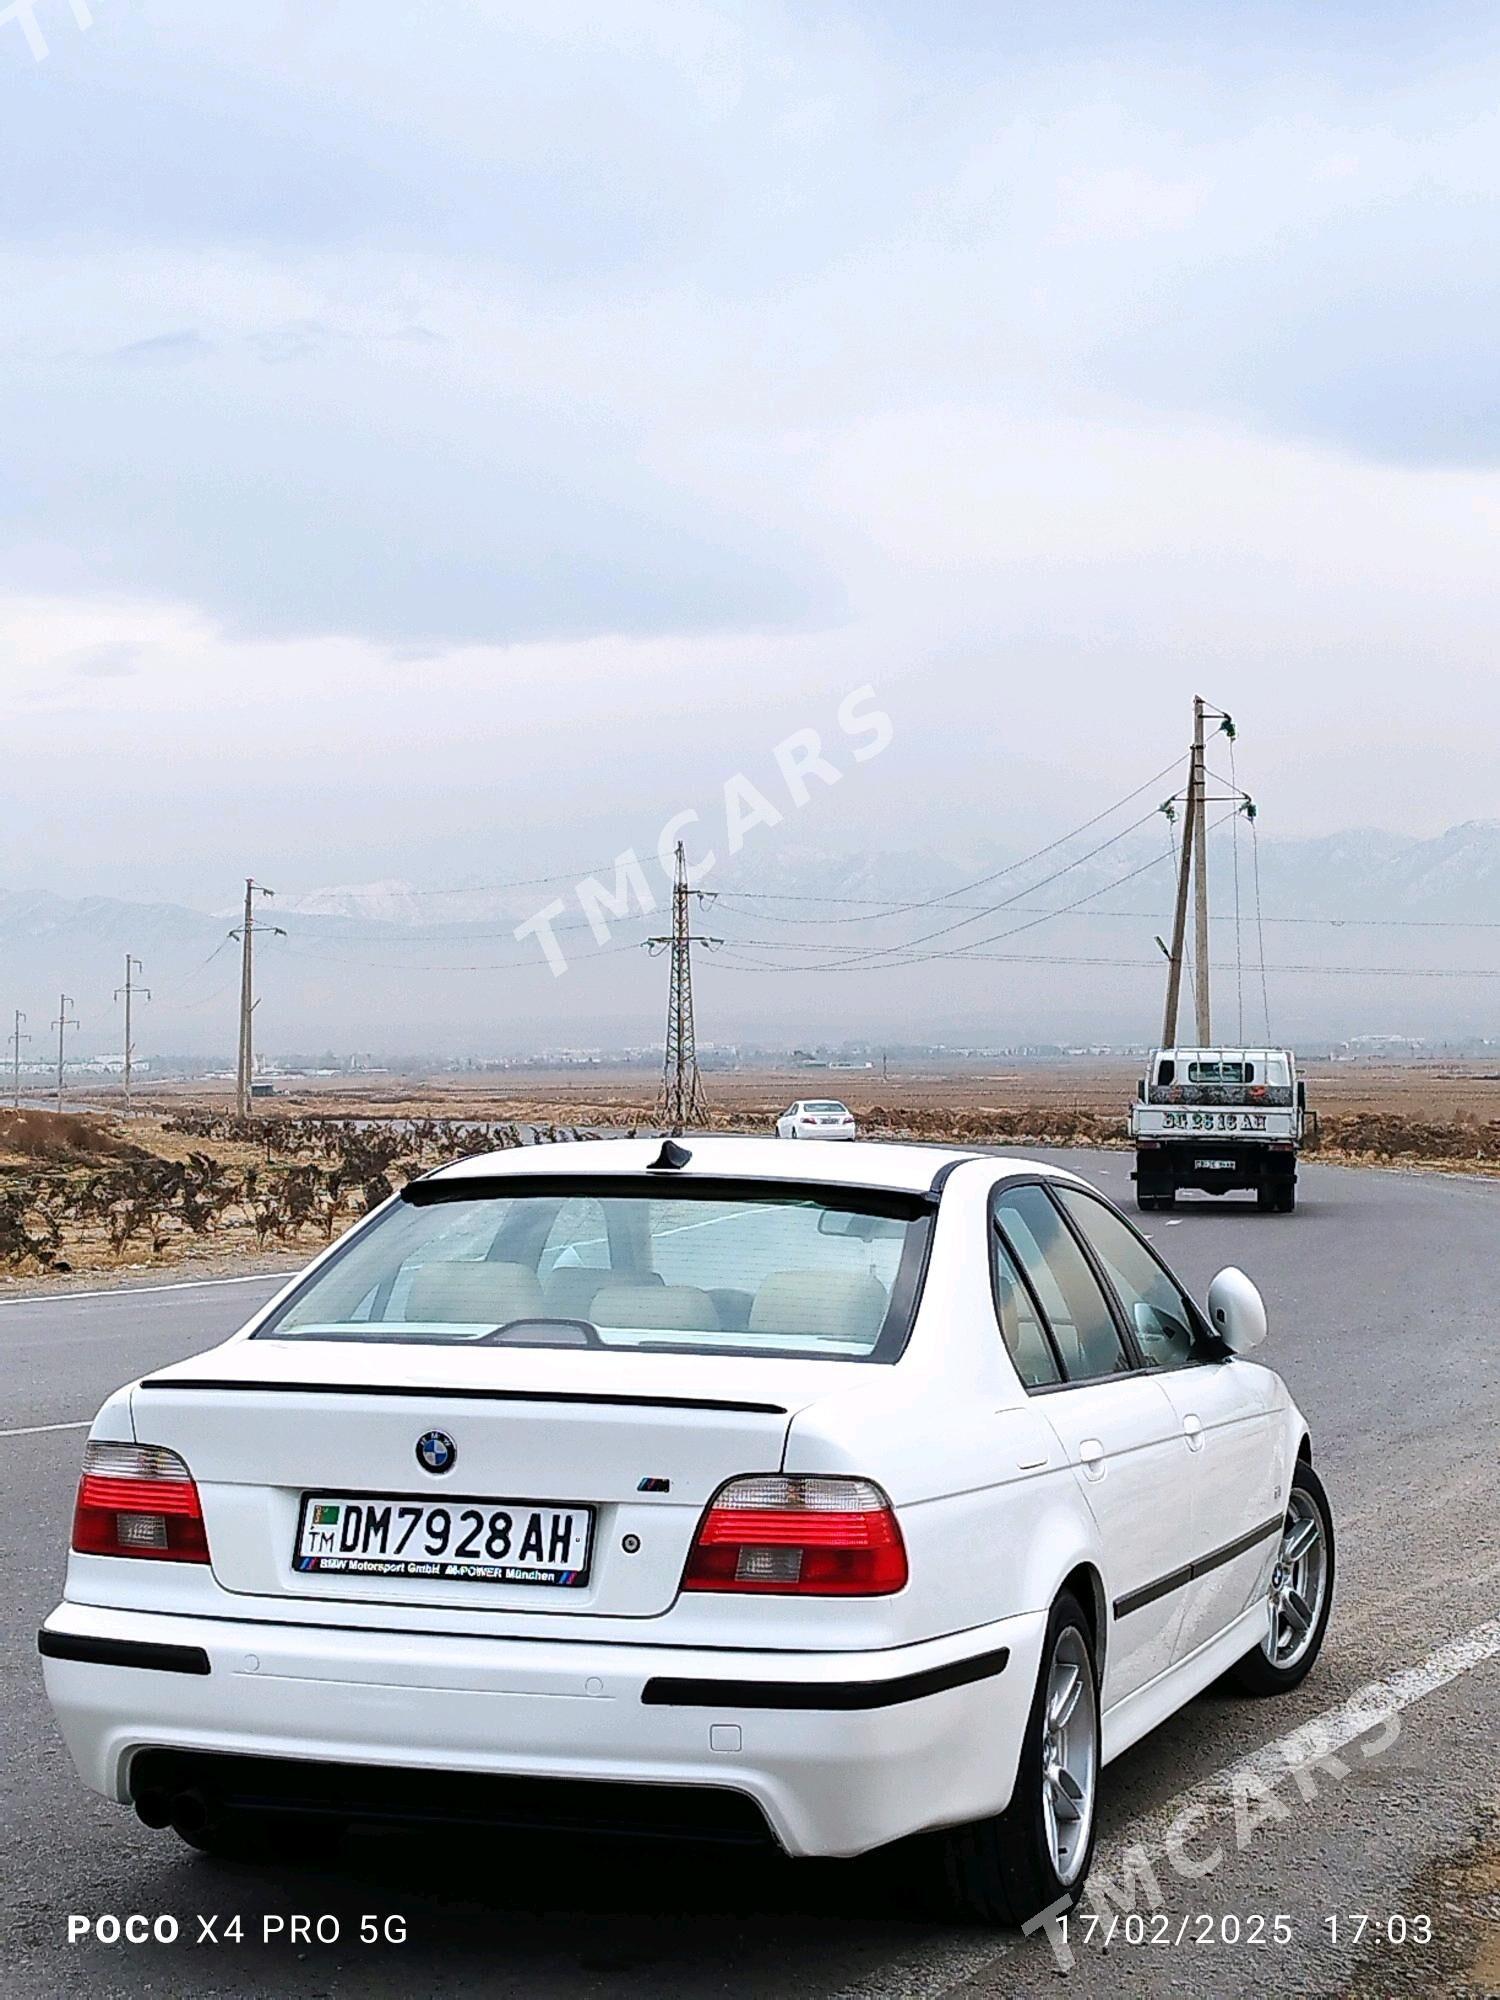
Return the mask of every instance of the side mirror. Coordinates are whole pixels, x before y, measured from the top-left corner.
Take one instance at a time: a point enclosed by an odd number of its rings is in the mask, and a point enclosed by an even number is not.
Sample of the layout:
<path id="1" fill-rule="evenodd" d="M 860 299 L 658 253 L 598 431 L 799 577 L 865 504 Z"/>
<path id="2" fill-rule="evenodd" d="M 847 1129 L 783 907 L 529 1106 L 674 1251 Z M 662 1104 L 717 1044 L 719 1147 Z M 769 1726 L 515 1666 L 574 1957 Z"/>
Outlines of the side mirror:
<path id="1" fill-rule="evenodd" d="M 1267 1334 L 1267 1315 L 1263 1298 L 1254 1283 L 1239 1268 L 1227 1267 L 1216 1276 L 1209 1288 L 1207 1302 L 1209 1320 L 1215 1332 L 1233 1354 L 1242 1354 L 1260 1345 Z"/>

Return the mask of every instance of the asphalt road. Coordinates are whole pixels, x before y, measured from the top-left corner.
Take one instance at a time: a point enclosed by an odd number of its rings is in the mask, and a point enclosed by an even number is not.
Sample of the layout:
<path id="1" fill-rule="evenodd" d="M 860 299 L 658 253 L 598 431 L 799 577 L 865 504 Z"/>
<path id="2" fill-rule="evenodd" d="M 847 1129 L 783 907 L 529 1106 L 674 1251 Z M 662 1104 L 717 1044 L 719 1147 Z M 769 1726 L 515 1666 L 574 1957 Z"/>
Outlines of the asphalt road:
<path id="1" fill-rule="evenodd" d="M 1273 1324 L 1267 1352 L 1308 1414 L 1341 1531 L 1339 1592 L 1324 1661 L 1298 1694 L 1278 1704 L 1208 1694 L 1107 1770 L 1097 1879 L 1127 1892 L 1121 1857 L 1136 1849 L 1135 1924 L 1074 1923 L 1070 1991 L 1091 1995 L 1339 1994 L 1373 1940 L 1372 1921 L 1404 1917 L 1410 1941 L 1390 1947 L 1381 1990 L 1424 1992 L 1437 1958 L 1470 1951 L 1464 1914 L 1424 1905 L 1423 1872 L 1469 1840 L 1500 1793 L 1500 1521 L 1495 1460 L 1500 1431 L 1500 1354 L 1494 1306 L 1500 1259 L 1500 1184 L 1310 1167 L 1295 1217 L 1193 1200 L 1150 1232 L 1197 1290 L 1227 1261 L 1243 1265 L 1267 1293 Z M 935 1924 L 901 1863 L 791 1864 L 664 1851 L 495 1846 L 478 1853 L 398 1840 L 350 1842 L 310 1870 L 235 1868 L 198 1857 L 79 1788 L 43 1701 L 33 1635 L 58 1595 L 82 1428 L 106 1392 L 122 1381 L 222 1339 L 280 1280 L 0 1302 L 0 1568 L 6 1643 L 0 1677 L 5 1905 L 0 1925 L 7 1988 L 15 1997 L 190 1990 L 203 1995 L 475 1993 L 519 2000 L 793 1997 L 812 2000 L 1054 1992 L 1058 1975 L 1048 1943 Z M 177 1944 L 68 1943 L 68 1916 L 174 1914 L 183 1932 Z M 1126 1156 L 1073 1154 L 1066 1162 L 1126 1197 Z M 407 1942 L 359 1943 L 362 1916 L 403 1922 Z M 295 1915 L 337 1920 L 339 1942 L 290 1935 Z M 1370 1695 L 1348 1707 L 1372 1683 L 1399 1712 L 1376 1724 Z M 1193 1872 L 1180 1871 L 1164 1838 L 1185 1803 L 1176 1850 Z M 1318 1730 L 1293 1753 L 1273 1746 L 1308 1723 Z M 204 1918 L 220 1942 L 198 1942 Z M 1438 1942 L 1419 1942 L 1425 1915 Z"/>

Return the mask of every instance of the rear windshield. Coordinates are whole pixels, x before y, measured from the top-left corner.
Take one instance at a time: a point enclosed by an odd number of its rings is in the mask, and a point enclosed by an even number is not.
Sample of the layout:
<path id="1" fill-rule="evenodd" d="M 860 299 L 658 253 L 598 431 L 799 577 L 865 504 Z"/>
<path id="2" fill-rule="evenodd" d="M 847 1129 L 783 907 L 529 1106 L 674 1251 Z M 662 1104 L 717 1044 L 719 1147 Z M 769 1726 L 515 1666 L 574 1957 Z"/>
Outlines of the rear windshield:
<path id="1" fill-rule="evenodd" d="M 848 1116 L 847 1108 L 841 1102 L 831 1101 L 805 1101 L 803 1109 L 809 1113 Z"/>
<path id="2" fill-rule="evenodd" d="M 254 1337 L 814 1357 L 825 1359 L 895 1361 L 910 1331 L 932 1212 L 916 1198 L 837 1189 L 660 1188 L 634 1181 L 579 1188 L 575 1183 L 434 1198 L 433 1183 L 389 1208 L 302 1285 Z"/>
<path id="3" fill-rule="evenodd" d="M 1250 1081 L 1253 1076 L 1253 1064 L 1239 1061 L 1215 1060 L 1200 1061 L 1194 1060 L 1188 1064 L 1188 1081 L 1194 1084 L 1223 1085 L 1237 1085 Z"/>

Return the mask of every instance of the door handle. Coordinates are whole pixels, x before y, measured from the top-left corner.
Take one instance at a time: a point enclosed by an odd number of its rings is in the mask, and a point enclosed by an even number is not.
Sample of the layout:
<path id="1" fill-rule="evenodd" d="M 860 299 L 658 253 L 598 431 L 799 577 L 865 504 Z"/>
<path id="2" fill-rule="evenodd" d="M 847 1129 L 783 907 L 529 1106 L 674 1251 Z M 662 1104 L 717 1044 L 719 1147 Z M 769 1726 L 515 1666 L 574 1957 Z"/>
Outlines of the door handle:
<path id="1" fill-rule="evenodd" d="M 1101 1441 L 1091 1438 L 1082 1440 L 1079 1446 L 1079 1459 L 1087 1477 L 1094 1481 L 1100 1479 L 1105 1475 L 1106 1465 L 1105 1452 Z"/>
<path id="2" fill-rule="evenodd" d="M 1184 1418 L 1182 1428 L 1189 1449 L 1196 1452 L 1204 1448 L 1204 1436 L 1203 1427 L 1198 1417 L 1190 1414 Z"/>

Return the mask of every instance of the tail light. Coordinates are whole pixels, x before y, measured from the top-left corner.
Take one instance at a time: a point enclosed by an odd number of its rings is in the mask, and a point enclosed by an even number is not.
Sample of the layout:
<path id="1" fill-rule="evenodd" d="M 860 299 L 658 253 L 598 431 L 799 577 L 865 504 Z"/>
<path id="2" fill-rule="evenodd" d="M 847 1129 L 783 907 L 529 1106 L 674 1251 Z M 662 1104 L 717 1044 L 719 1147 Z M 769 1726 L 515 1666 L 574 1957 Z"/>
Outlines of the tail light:
<path id="1" fill-rule="evenodd" d="M 204 1563 L 210 1559 L 199 1494 L 187 1464 L 175 1453 L 163 1447 L 102 1441 L 88 1443 L 79 1485 L 72 1534 L 72 1550 L 87 1554 Z"/>
<path id="2" fill-rule="evenodd" d="M 703 1519 L 683 1577 L 683 1590 L 842 1596 L 874 1596 L 894 1593 L 904 1587 L 909 1576 L 904 1542 L 889 1498 L 875 1483 L 859 1478 L 761 1476 L 737 1478 L 719 1490 Z"/>

